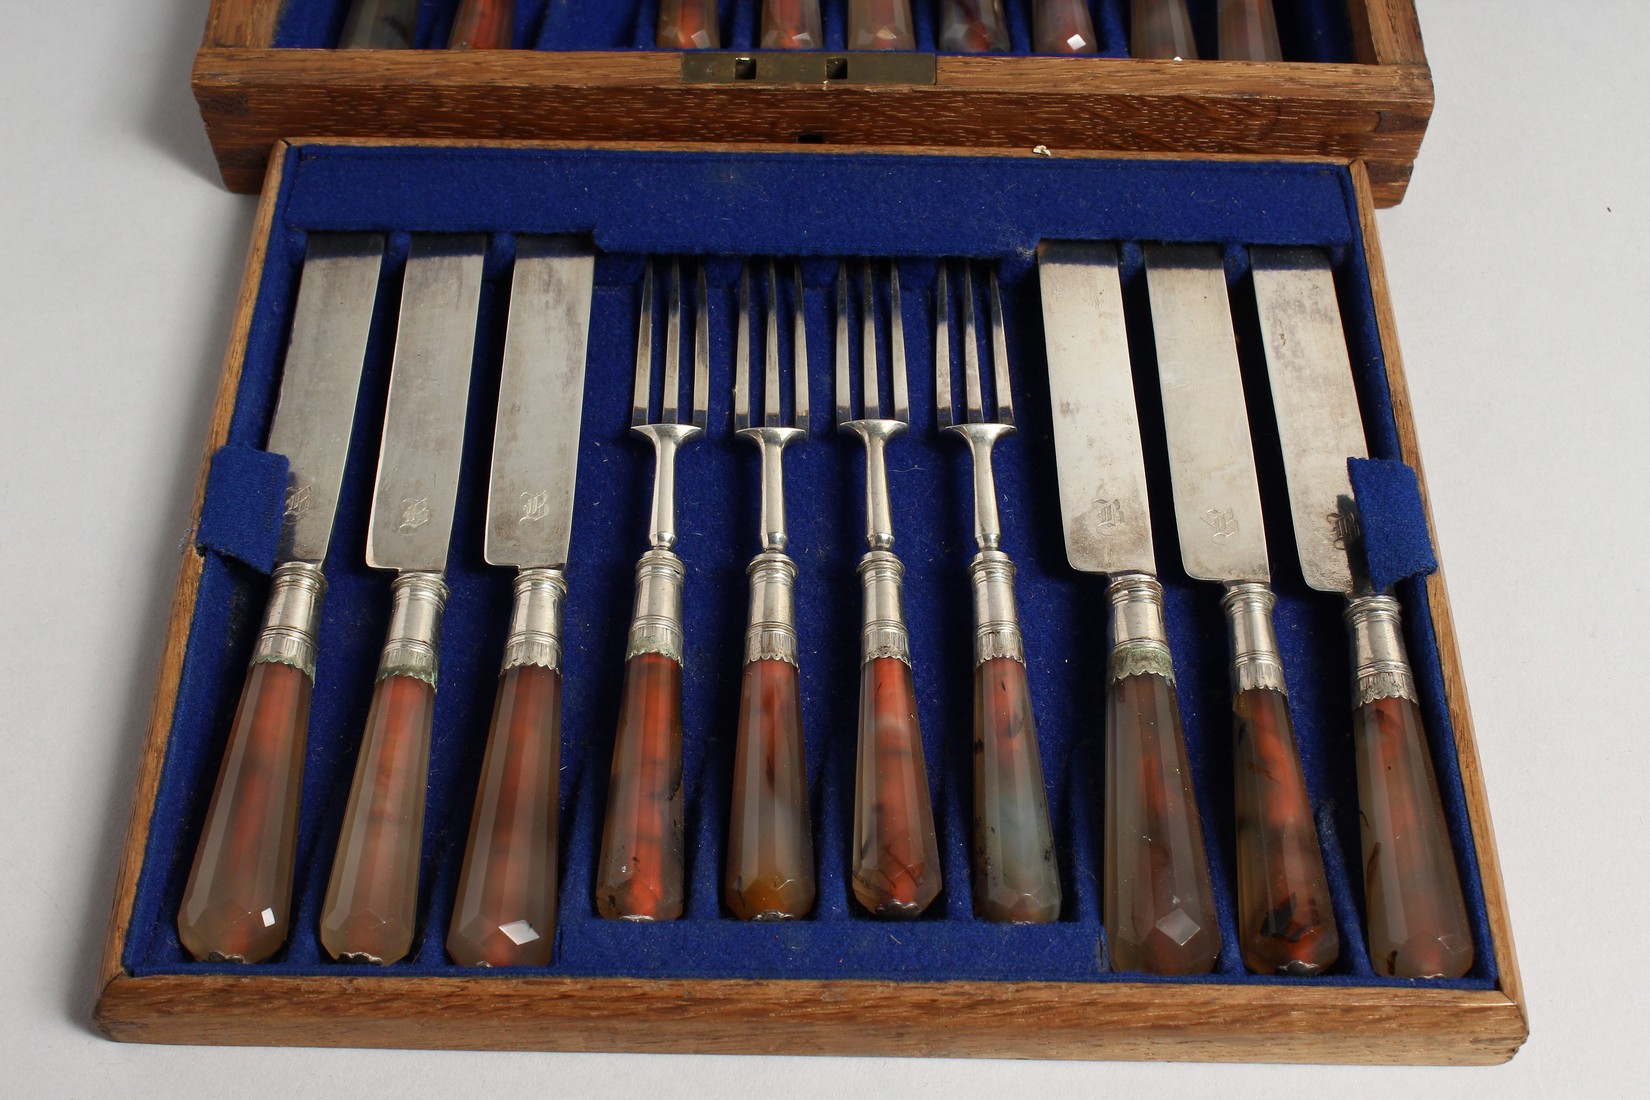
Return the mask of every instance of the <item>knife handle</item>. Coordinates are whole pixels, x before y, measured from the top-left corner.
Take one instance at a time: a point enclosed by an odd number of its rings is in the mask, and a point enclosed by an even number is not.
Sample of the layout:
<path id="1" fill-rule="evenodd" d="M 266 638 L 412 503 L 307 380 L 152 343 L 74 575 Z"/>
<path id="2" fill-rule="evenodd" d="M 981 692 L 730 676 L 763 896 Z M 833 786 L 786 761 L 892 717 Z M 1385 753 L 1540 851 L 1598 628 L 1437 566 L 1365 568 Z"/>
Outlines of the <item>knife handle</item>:
<path id="1" fill-rule="evenodd" d="M 848 49 L 859 51 L 883 51 L 914 50 L 916 46 L 909 0 L 850 0 L 848 24 Z"/>
<path id="2" fill-rule="evenodd" d="M 437 673 L 438 637 L 447 590 L 438 573 L 408 571 L 396 577 L 390 629 L 380 660 L 379 670 L 321 914 L 320 939 L 329 954 L 342 961 L 388 965 L 409 953 L 416 929 L 419 873 Z"/>
<path id="3" fill-rule="evenodd" d="M 1353 730 L 1358 782 L 1370 958 L 1378 974 L 1408 978 L 1457 978 L 1469 971 L 1475 958 L 1471 928 L 1401 631 L 1399 605 L 1391 596 L 1378 595 L 1353 598 L 1346 613 L 1355 655 Z"/>
<path id="4" fill-rule="evenodd" d="M 944 51 L 975 53 L 1006 51 L 1011 43 L 1003 14 L 1001 0 L 946 0 L 941 12 L 941 29 L 938 42 L 939 48 Z"/>
<path id="5" fill-rule="evenodd" d="M 1245 965 L 1255 973 L 1313 977 L 1326 971 L 1339 956 L 1339 935 L 1288 703 L 1286 683 L 1272 615 L 1275 598 L 1266 584 L 1231 584 L 1221 602 L 1228 620 L 1232 657 L 1237 898 L 1240 945 Z"/>
<path id="6" fill-rule="evenodd" d="M 973 910 L 980 919 L 1017 923 L 1045 923 L 1058 919 L 1062 896 L 1035 722 L 1014 593 L 1014 566 L 1006 554 L 996 549 L 979 552 L 970 568 L 975 607 L 973 878 Z"/>
<path id="7" fill-rule="evenodd" d="M 1198 56 L 1190 17 L 1185 0 L 1133 0 L 1131 11 L 1131 32 L 1130 53 L 1134 58 L 1193 60 Z"/>
<path id="8" fill-rule="evenodd" d="M 1218 13 L 1219 37 L 1219 57 L 1224 60 L 1269 61 L 1274 62 L 1283 60 L 1272 0 L 1221 0 Z"/>
<path id="9" fill-rule="evenodd" d="M 724 903 L 735 917 L 750 920 L 782 920 L 804 918 L 815 904 L 816 888 L 813 843 L 809 812 L 793 590 L 798 567 L 780 550 L 768 550 L 757 556 L 749 566 L 751 601 L 738 725 L 724 886 Z"/>
<path id="10" fill-rule="evenodd" d="M 636 609 L 632 622 L 594 897 L 598 915 L 608 919 L 671 920 L 681 915 L 684 902 L 684 809 L 682 779 L 682 645 L 681 606 L 684 571 L 681 560 L 669 551 L 655 548 L 638 563 Z"/>
<path id="11" fill-rule="evenodd" d="M 1107 593 L 1113 608 L 1109 695 L 1106 708 L 1104 869 L 1102 907 L 1113 969 L 1172 975 L 1207 973 L 1214 967 L 1221 942 L 1202 831 L 1183 734 L 1164 619 L 1162 588 L 1155 578 L 1142 574 L 1122 574 L 1113 579 Z"/>
<path id="12" fill-rule="evenodd" d="M 557 843 L 562 676 L 560 639 L 567 585 L 559 569 L 529 569 L 517 575 L 509 635 L 446 946 L 450 958 L 464 966 L 544 966 L 551 961 L 555 934 L 557 895 Z"/>
<path id="13" fill-rule="evenodd" d="M 274 954 L 288 937 L 301 784 L 316 652 L 316 632 L 326 583 L 319 565 L 292 561 L 274 572 L 269 604 L 240 699 L 178 915 L 179 940 L 196 960 L 260 962 Z"/>
<path id="14" fill-rule="evenodd" d="M 1093 54 L 1097 52 L 1097 40 L 1087 0 L 1037 0 L 1033 15 L 1034 52 L 1045 54 Z"/>
<path id="15" fill-rule="evenodd" d="M 938 895 L 943 881 L 916 703 L 908 634 L 903 619 L 901 588 L 904 568 L 892 551 L 872 550 L 858 566 L 864 592 L 864 619 L 851 881 L 857 901 L 876 918 L 907 919 L 920 915 Z"/>
<path id="16" fill-rule="evenodd" d="M 717 0 L 661 0 L 656 27 L 656 46 L 661 49 L 719 49 L 721 44 Z"/>
<path id="17" fill-rule="evenodd" d="M 824 45 L 819 0 L 764 0 L 761 31 L 761 48 L 766 49 L 821 49 Z"/>
<path id="18" fill-rule="evenodd" d="M 447 44 L 449 50 L 482 49 L 508 49 L 512 46 L 515 0 L 463 0 L 455 17 Z"/>
<path id="19" fill-rule="evenodd" d="M 353 0 L 338 42 L 338 49 L 412 49 L 416 39 L 419 0 Z"/>

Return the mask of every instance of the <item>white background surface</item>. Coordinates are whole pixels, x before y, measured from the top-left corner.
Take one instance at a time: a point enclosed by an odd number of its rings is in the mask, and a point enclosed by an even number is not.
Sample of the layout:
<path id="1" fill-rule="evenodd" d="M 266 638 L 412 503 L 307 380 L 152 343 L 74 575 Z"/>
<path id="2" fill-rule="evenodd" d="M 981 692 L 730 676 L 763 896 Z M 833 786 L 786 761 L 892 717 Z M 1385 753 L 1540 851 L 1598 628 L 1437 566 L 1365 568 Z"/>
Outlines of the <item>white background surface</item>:
<path id="1" fill-rule="evenodd" d="M 7 4 L 0 64 L 0 712 L 0 1095 L 464 1096 L 485 1094 L 780 1095 L 1234 1095 L 1642 1095 L 1650 1069 L 1647 850 L 1646 670 L 1650 668 L 1643 550 L 1650 528 L 1643 443 L 1650 418 L 1650 123 L 1650 9 L 1636 0 L 1421 0 L 1421 15 L 1439 100 L 1407 201 L 1379 216 L 1443 555 L 1448 571 L 1532 1017 L 1533 1039 L 1508 1067 L 1488 1070 L 1320 1068 L 166 1048 L 110 1044 L 89 1027 L 96 967 L 173 575 L 251 222 L 254 200 L 222 190 L 186 83 L 207 0 Z"/>

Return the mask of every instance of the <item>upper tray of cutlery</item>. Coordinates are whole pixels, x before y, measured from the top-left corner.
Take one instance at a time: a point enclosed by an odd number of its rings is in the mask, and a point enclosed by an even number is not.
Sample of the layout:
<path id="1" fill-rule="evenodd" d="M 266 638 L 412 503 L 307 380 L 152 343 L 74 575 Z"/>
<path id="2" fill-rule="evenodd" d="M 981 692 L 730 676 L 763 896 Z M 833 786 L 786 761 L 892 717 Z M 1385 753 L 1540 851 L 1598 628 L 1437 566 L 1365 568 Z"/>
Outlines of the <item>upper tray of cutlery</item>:
<path id="1" fill-rule="evenodd" d="M 227 183 L 237 190 L 255 190 L 271 142 L 290 136 L 796 142 L 859 145 L 953 145 L 1090 150 L 1338 156 L 1367 159 L 1377 202 L 1399 201 L 1432 109 L 1432 89 L 1412 0 L 832 0 L 609 0 L 554 4 L 539 0 L 214 0 L 194 73 L 195 90 Z"/>

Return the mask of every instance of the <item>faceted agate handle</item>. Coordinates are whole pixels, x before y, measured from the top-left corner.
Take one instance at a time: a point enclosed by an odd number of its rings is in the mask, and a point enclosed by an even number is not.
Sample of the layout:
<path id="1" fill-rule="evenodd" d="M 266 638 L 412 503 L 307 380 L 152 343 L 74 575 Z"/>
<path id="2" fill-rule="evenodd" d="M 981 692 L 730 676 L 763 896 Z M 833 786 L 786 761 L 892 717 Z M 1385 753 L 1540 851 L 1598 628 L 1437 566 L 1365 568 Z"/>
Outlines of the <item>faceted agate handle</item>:
<path id="1" fill-rule="evenodd" d="M 915 50 L 916 46 L 909 0 L 850 0 L 848 26 L 848 46 L 850 50 L 877 51 Z"/>
<path id="2" fill-rule="evenodd" d="M 1219 11 L 1219 57 L 1224 60 L 1238 60 L 1275 62 L 1283 60 L 1272 0 L 1221 0 Z"/>
<path id="3" fill-rule="evenodd" d="M 719 29 L 717 0 L 661 0 L 656 27 L 656 45 L 662 49 L 718 49 L 721 44 Z"/>
<path id="4" fill-rule="evenodd" d="M 338 42 L 338 49 L 412 49 L 415 43 L 419 0 L 353 0 Z"/>
<path id="5" fill-rule="evenodd" d="M 1037 0 L 1033 15 L 1034 52 L 1045 54 L 1092 54 L 1097 52 L 1097 41 L 1087 0 Z"/>
<path id="6" fill-rule="evenodd" d="M 1133 0 L 1131 11 L 1131 55 L 1135 58 L 1196 60 L 1197 52 L 1190 17 L 1185 0 Z"/>
<path id="7" fill-rule="evenodd" d="M 1475 958 L 1472 934 L 1455 859 L 1400 630 L 1398 602 L 1387 596 L 1367 596 L 1352 600 L 1346 613 L 1356 654 L 1354 740 L 1358 781 L 1370 958 L 1378 974 L 1408 978 L 1461 978 L 1471 967 Z"/>
<path id="8" fill-rule="evenodd" d="M 1062 897 L 1026 668 L 1019 659 L 998 657 L 980 662 L 975 669 L 974 752 L 975 775 L 973 904 L 976 916 L 986 920 L 1017 923 L 1048 923 L 1058 918 Z"/>
<path id="9" fill-rule="evenodd" d="M 561 706 L 560 635 L 566 587 L 559 570 L 524 570 L 516 580 L 512 622 L 447 941 L 448 954 L 459 964 L 481 966 L 544 966 L 552 959 L 557 899 L 557 844 Z"/>
<path id="10" fill-rule="evenodd" d="M 1113 580 L 1108 594 L 1113 605 L 1111 679 L 1106 715 L 1105 781 L 1106 785 L 1102 906 L 1113 969 L 1179 975 L 1205 973 L 1213 969 L 1221 943 L 1201 826 L 1183 734 L 1163 616 L 1162 588 L 1153 577 L 1127 573 Z"/>
<path id="11" fill-rule="evenodd" d="M 819 0 L 764 0 L 761 33 L 761 47 L 765 49 L 820 49 L 824 46 Z"/>
<path id="12" fill-rule="evenodd" d="M 288 937 L 300 793 L 313 680 L 316 626 L 325 583 L 319 566 L 289 562 L 275 571 L 268 611 L 241 696 L 178 915 L 179 940 L 194 958 L 204 961 L 261 962 L 274 954 Z"/>
<path id="13" fill-rule="evenodd" d="M 971 53 L 1007 51 L 1010 40 L 1000 0 L 946 0 L 942 10 L 939 44 L 940 50 Z"/>
<path id="14" fill-rule="evenodd" d="M 939 893 L 943 881 L 910 665 L 896 656 L 884 656 L 866 661 L 862 668 L 857 758 L 852 886 L 857 901 L 876 918 L 907 919 L 920 915 Z"/>
<path id="15" fill-rule="evenodd" d="M 416 929 L 419 873 L 437 673 L 437 645 L 447 589 L 437 573 L 409 572 L 396 577 L 390 631 L 380 659 L 379 671 L 321 915 L 320 939 L 329 954 L 342 961 L 388 965 L 409 954 Z"/>
<path id="16" fill-rule="evenodd" d="M 455 17 L 448 41 L 448 48 L 453 50 L 476 49 L 508 49 L 512 46 L 515 0 L 464 0 Z"/>

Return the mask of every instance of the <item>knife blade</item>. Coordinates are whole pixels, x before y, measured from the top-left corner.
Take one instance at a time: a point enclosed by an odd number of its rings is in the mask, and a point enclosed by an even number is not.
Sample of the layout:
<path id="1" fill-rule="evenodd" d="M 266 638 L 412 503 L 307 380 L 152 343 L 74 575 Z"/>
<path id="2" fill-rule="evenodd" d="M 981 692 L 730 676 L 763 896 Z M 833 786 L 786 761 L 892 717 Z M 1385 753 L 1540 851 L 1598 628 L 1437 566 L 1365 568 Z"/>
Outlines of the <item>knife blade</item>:
<path id="1" fill-rule="evenodd" d="M 384 239 L 376 234 L 313 234 L 308 239 L 278 402 L 266 449 L 290 460 L 286 504 L 270 598 L 178 914 L 179 939 L 195 958 L 205 961 L 259 962 L 271 955 L 287 940 L 301 781 L 321 602 L 326 586 L 322 566 L 333 527 L 382 263 Z"/>
<path id="2" fill-rule="evenodd" d="M 378 473 L 368 531 L 367 564 L 396 570 L 390 625 L 321 916 L 321 943 L 335 958 L 386 965 L 405 956 L 415 931 L 419 864 L 442 613 L 447 594 L 443 580 L 457 491 L 486 244 L 481 236 L 413 236 L 406 267 Z"/>
<path id="3" fill-rule="evenodd" d="M 1222 251 L 1213 245 L 1147 244 L 1144 253 L 1176 517 L 1184 568 L 1192 578 L 1224 583 L 1222 605 L 1229 625 L 1234 725 L 1234 790 L 1240 947 L 1246 966 L 1257 973 L 1311 976 L 1324 972 L 1339 955 L 1339 940 L 1312 811 L 1288 705 L 1286 681 L 1275 626 L 1261 503 Z"/>
<path id="4" fill-rule="evenodd" d="M 561 676 L 561 631 L 567 587 L 563 573 L 571 531 L 594 266 L 590 247 L 569 238 L 520 237 L 517 243 L 494 442 L 485 555 L 491 564 L 517 567 L 511 625 L 447 943 L 448 954 L 461 965 L 545 965 L 550 961 L 555 931 Z"/>
<path id="5" fill-rule="evenodd" d="M 1361 559 L 1361 524 L 1349 482 L 1346 460 L 1367 455 L 1360 408 L 1352 374 L 1330 257 L 1318 248 L 1251 248 L 1251 265 L 1302 568 L 1310 587 L 1348 594 L 1347 620 L 1353 652 L 1354 752 L 1357 767 L 1370 959 L 1380 974 L 1412 978 L 1460 977 L 1475 960 L 1471 928 L 1401 628 L 1399 603 L 1391 594 L 1372 592 Z"/>
<path id="6" fill-rule="evenodd" d="M 1204 842 L 1181 725 L 1165 619 L 1162 586 L 1156 579 L 1143 453 L 1136 410 L 1116 247 L 1104 243 L 1044 242 L 1039 263 L 1056 454 L 1068 553 L 1074 569 L 1109 574 L 1108 600 L 1112 606 L 1106 732 L 1106 812 L 1102 907 L 1111 963 L 1114 968 L 1177 975 L 1209 972 L 1217 959 L 1220 938 Z"/>

